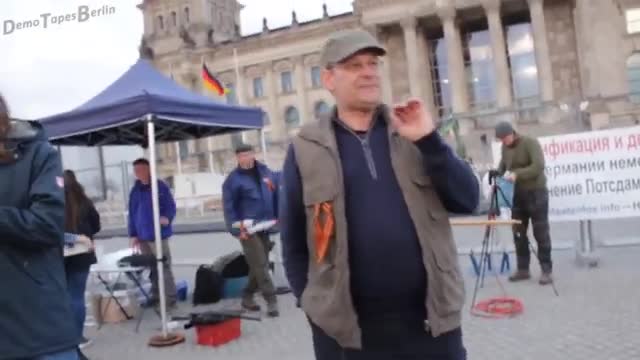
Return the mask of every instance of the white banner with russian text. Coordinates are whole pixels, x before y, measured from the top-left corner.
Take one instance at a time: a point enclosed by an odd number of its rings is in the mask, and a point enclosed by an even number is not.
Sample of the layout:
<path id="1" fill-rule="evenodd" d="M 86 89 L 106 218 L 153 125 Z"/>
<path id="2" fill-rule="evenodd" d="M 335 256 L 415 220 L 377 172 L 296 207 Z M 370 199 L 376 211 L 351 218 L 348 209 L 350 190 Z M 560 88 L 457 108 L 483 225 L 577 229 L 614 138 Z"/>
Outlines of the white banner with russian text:
<path id="1" fill-rule="evenodd" d="M 545 154 L 545 169 L 550 198 L 549 221 L 566 221 L 608 219 L 640 216 L 640 126 L 543 137 L 538 138 Z M 494 164 L 497 168 L 501 155 L 501 144 L 495 141 L 492 146 Z"/>

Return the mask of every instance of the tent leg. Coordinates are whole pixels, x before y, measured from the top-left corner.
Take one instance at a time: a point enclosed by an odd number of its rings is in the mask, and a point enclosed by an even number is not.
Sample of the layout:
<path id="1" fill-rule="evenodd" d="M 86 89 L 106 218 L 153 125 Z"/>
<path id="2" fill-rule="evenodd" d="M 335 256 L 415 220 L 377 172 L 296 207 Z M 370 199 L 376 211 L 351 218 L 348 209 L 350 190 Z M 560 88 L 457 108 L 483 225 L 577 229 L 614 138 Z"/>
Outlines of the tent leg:
<path id="1" fill-rule="evenodd" d="M 153 121 L 147 121 L 148 132 L 149 156 L 151 179 L 152 201 L 154 225 L 154 232 L 156 251 L 158 279 L 159 293 L 162 327 L 162 334 L 166 337 L 168 332 L 167 325 L 167 319 L 166 304 L 163 261 L 162 244 L 160 222 L 159 196 L 156 160 L 155 127 Z"/>
<path id="2" fill-rule="evenodd" d="M 167 311 L 166 296 L 165 298 L 166 290 L 164 284 L 164 269 L 160 221 L 159 197 L 156 158 L 155 127 L 152 116 L 150 114 L 147 119 L 147 132 L 151 182 L 154 231 L 157 265 L 160 307 L 162 326 L 162 334 L 158 336 L 153 336 L 149 341 L 149 346 L 160 347 L 172 346 L 181 343 L 185 341 L 185 335 L 178 333 L 168 333 Z"/>

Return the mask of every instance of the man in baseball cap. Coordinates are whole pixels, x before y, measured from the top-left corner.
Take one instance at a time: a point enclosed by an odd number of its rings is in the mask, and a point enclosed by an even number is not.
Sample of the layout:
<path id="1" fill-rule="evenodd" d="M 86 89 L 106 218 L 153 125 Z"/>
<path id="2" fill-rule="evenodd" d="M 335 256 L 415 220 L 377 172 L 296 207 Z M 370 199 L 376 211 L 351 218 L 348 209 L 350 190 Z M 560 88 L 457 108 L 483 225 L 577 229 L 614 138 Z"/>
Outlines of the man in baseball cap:
<path id="1" fill-rule="evenodd" d="M 322 76 L 324 85 L 334 96 L 337 102 L 348 104 L 350 108 L 365 109 L 375 108 L 381 101 L 381 95 L 379 71 L 379 57 L 386 55 L 386 51 L 370 33 L 360 30 L 347 30 L 332 34 L 326 42 L 321 54 L 321 64 L 324 69 Z"/>
<path id="2" fill-rule="evenodd" d="M 321 52 L 322 84 L 333 95 L 336 105 L 329 117 L 305 124 L 292 141 L 283 167 L 279 217 L 285 269 L 293 292 L 310 321 L 316 360 L 355 359 L 440 359 L 461 360 L 465 358 L 460 319 L 464 296 L 464 285 L 457 269 L 457 256 L 446 212 L 470 214 L 478 204 L 478 182 L 469 165 L 455 155 L 436 130 L 430 113 L 419 99 L 411 99 L 390 109 L 381 102 L 380 59 L 387 52 L 370 33 L 360 30 L 350 30 L 331 34 Z M 438 268 L 447 263 L 448 272 Z"/>
<path id="3" fill-rule="evenodd" d="M 502 142 L 501 153 L 501 158 L 498 169 L 494 171 L 495 175 L 503 176 L 507 180 L 514 184 L 514 194 L 512 210 L 512 219 L 521 221 L 521 224 L 514 225 L 513 231 L 517 260 L 517 269 L 508 279 L 513 282 L 524 281 L 531 279 L 530 266 L 530 248 L 528 235 L 529 221 L 533 230 L 533 234 L 538 246 L 538 258 L 542 272 L 539 281 L 539 285 L 548 285 L 553 283 L 552 272 L 552 243 L 548 218 L 549 208 L 549 194 L 545 172 L 545 161 L 543 149 L 539 141 L 536 138 L 517 133 L 510 122 L 499 122 L 495 128 L 495 137 Z"/>

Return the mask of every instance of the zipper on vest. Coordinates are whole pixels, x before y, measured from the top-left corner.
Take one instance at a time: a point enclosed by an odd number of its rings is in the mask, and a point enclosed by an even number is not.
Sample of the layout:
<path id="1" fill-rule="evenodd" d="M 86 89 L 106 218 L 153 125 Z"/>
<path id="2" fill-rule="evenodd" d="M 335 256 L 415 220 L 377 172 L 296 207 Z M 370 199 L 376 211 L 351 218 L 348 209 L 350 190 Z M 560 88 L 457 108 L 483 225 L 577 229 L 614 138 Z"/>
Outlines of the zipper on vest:
<path id="1" fill-rule="evenodd" d="M 373 157 L 369 139 L 372 129 L 375 124 L 375 119 L 371 125 L 371 126 L 364 135 L 364 137 L 362 137 L 341 121 L 338 121 L 338 125 L 339 124 L 351 134 L 360 142 L 370 174 L 374 180 L 378 179 L 377 171 Z"/>

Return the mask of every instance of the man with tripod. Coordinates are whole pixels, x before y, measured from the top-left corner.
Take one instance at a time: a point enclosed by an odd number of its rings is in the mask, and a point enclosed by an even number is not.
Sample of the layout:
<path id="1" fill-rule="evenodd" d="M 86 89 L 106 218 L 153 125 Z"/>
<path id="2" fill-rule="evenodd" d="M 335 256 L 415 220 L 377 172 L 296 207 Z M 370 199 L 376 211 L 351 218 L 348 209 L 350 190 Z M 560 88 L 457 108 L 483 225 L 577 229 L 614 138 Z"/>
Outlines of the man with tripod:
<path id="1" fill-rule="evenodd" d="M 546 180 L 546 176 L 544 172 L 545 162 L 542 148 L 537 139 L 519 134 L 515 131 L 509 122 L 501 122 L 496 126 L 495 131 L 496 138 L 502 142 L 501 159 L 498 170 L 491 173 L 494 176 L 499 175 L 514 183 L 514 195 L 512 207 L 512 219 L 521 221 L 521 224 L 514 225 L 513 229 L 517 260 L 517 271 L 508 279 L 513 282 L 531 279 L 529 268 L 530 258 L 529 240 L 527 234 L 529 219 L 532 224 L 534 237 L 538 245 L 538 256 L 542 272 L 539 282 L 542 286 L 553 283 L 552 277 L 551 242 L 548 217 L 549 205 L 549 198 Z"/>

